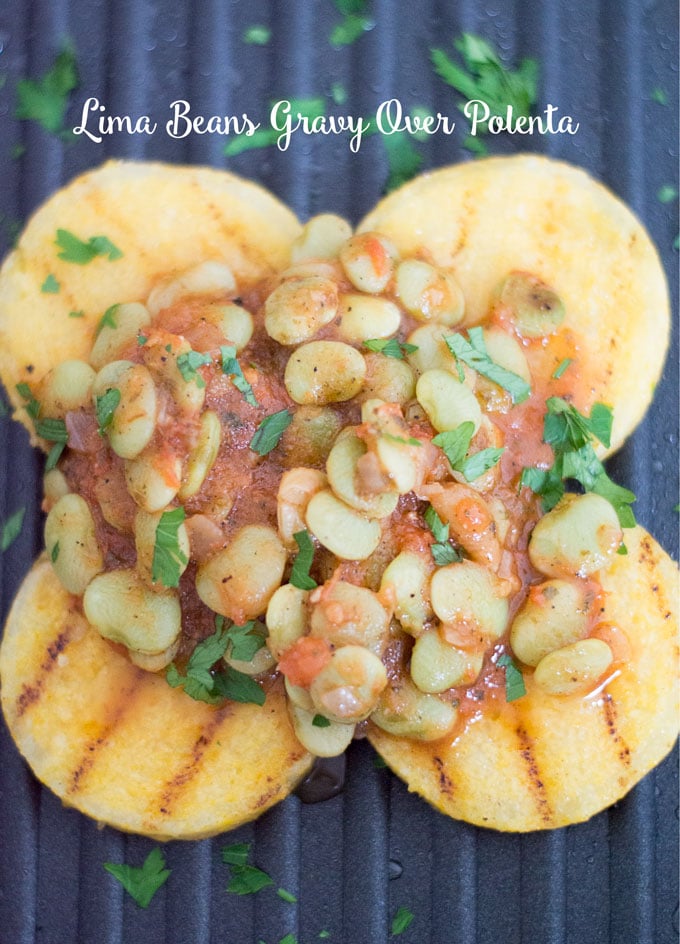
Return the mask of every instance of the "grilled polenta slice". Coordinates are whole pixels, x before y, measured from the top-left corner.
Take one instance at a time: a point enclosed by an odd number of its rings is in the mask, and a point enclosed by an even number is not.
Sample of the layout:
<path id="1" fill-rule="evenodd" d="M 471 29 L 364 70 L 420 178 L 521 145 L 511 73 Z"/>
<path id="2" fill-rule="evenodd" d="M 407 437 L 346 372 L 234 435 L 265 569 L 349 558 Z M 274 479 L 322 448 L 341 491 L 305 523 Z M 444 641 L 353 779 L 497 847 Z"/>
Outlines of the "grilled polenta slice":
<path id="1" fill-rule="evenodd" d="M 0 653 L 1 705 L 11 734 L 36 775 L 66 803 L 101 822 L 158 839 L 200 839 L 234 827 L 257 816 L 286 796 L 308 769 L 311 759 L 294 736 L 281 684 L 270 687 L 264 707 L 230 702 L 218 709 L 188 698 L 180 689 L 171 688 L 162 677 L 138 668 L 90 627 L 70 595 L 62 588 L 47 560 L 38 560 L 25 580 L 10 612 Z"/>
<path id="2" fill-rule="evenodd" d="M 497 711 L 472 719 L 455 739 L 424 743 L 401 739 L 373 727 L 369 739 L 388 764 L 409 786 L 441 811 L 453 817 L 500 830 L 523 831 L 552 828 L 583 821 L 622 797 L 671 750 L 678 733 L 678 654 L 677 621 L 678 577 L 676 565 L 641 527 L 624 532 L 628 555 L 617 557 L 613 565 L 599 576 L 606 595 L 604 620 L 624 631 L 630 645 L 629 659 L 618 666 L 609 681 L 587 697 L 547 695 L 527 676 L 527 694 L 513 702 L 497 704 Z"/>
<path id="3" fill-rule="evenodd" d="M 359 231 L 376 230 L 389 237 L 403 256 L 419 254 L 438 265 L 452 270 L 464 294 L 466 306 L 465 324 L 476 324 L 486 316 L 501 278 L 514 270 L 529 271 L 551 286 L 564 303 L 566 315 L 561 331 L 573 331 L 579 350 L 576 364 L 582 375 L 586 412 L 596 400 L 616 407 L 610 452 L 618 448 L 642 418 L 649 405 L 665 359 L 670 329 L 669 301 L 664 275 L 655 249 L 642 225 L 624 204 L 582 170 L 536 154 L 485 159 L 446 168 L 422 175 L 382 200 L 360 224 Z"/>
<path id="4" fill-rule="evenodd" d="M 146 298 L 154 284 L 206 261 L 216 260 L 230 267 L 239 286 L 246 288 L 283 267 L 289 261 L 290 245 L 301 229 L 293 213 L 263 188 L 223 171 L 199 167 L 176 167 L 155 163 L 113 161 L 82 175 L 52 196 L 30 220 L 15 249 L 5 261 L 0 278 L 0 377 L 16 411 L 14 416 L 28 428 L 34 444 L 38 442 L 15 385 L 40 378 L 61 361 L 87 358 L 101 317 L 111 305 Z M 115 259 L 104 250 L 85 264 L 62 259 L 56 240 L 60 229 L 87 244 L 93 237 L 104 236 L 122 255 Z"/>

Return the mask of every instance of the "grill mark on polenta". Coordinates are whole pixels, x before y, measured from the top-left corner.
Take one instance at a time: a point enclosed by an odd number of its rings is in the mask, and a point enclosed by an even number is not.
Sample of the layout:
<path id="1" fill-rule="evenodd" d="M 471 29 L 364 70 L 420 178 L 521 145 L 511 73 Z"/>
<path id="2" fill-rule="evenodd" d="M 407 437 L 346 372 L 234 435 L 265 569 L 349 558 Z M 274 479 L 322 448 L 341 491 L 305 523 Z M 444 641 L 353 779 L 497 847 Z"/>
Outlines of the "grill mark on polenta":
<path id="1" fill-rule="evenodd" d="M 157 803 L 158 811 L 164 816 L 169 816 L 172 812 L 172 807 L 184 789 L 201 771 L 201 761 L 205 752 L 215 738 L 224 720 L 232 714 L 232 709 L 229 705 L 224 708 L 214 712 L 213 716 L 203 728 L 192 746 L 190 759 L 186 761 L 174 776 L 165 783 Z"/>
<path id="2" fill-rule="evenodd" d="M 434 756 L 432 759 L 437 772 L 439 788 L 440 792 L 448 797 L 452 797 L 454 793 L 454 786 L 452 781 L 444 769 L 444 761 L 439 756 Z"/>
<path id="3" fill-rule="evenodd" d="M 96 737 L 89 740 L 84 746 L 81 760 L 71 772 L 65 794 L 71 796 L 80 791 L 87 776 L 91 771 L 101 752 L 105 747 L 112 733 L 126 715 L 134 708 L 135 698 L 146 676 L 144 671 L 135 667 L 131 683 L 121 690 L 117 700 L 112 699 L 112 709 L 104 723 L 101 733 Z"/>
<path id="4" fill-rule="evenodd" d="M 541 778 L 538 764 L 533 747 L 533 741 L 527 730 L 520 725 L 516 728 L 516 733 L 520 746 L 520 755 L 525 763 L 533 797 L 536 803 L 540 817 L 547 826 L 553 822 L 553 814 L 547 798 L 546 788 Z"/>
<path id="5" fill-rule="evenodd" d="M 58 657 L 72 640 L 75 632 L 75 624 L 70 624 L 48 645 L 46 657 L 41 664 L 37 675 L 32 681 L 24 683 L 15 704 L 15 711 L 17 719 L 22 717 L 26 710 L 37 703 L 41 698 L 46 681 L 57 662 Z"/>
<path id="6" fill-rule="evenodd" d="M 605 693 L 602 700 L 603 716 L 609 737 L 614 745 L 618 757 L 622 764 L 628 768 L 631 764 L 631 753 L 630 749 L 622 737 L 617 727 L 618 715 L 616 704 L 611 694 Z"/>

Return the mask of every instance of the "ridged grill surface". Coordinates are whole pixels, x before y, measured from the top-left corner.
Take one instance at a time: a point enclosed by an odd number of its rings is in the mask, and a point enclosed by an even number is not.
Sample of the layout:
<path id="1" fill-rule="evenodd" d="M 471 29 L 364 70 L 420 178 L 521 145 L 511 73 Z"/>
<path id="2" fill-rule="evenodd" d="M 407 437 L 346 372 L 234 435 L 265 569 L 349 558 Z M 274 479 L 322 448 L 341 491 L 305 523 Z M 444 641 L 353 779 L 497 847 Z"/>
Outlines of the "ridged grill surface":
<path id="1" fill-rule="evenodd" d="M 296 138 L 286 154 L 269 147 L 226 160 L 220 135 L 195 135 L 174 141 L 161 131 L 171 102 L 186 98 L 195 114 L 249 114 L 266 123 L 270 100 L 328 94 L 336 82 L 347 90 L 347 103 L 335 110 L 367 115 L 388 97 L 456 116 L 456 95 L 434 74 L 427 57 L 431 45 L 447 46 L 462 31 L 483 34 L 509 59 L 532 56 L 540 60 L 540 107 L 551 102 L 581 123 L 577 136 L 499 137 L 490 143 L 494 154 L 531 148 L 587 167 L 632 206 L 652 232 L 666 266 L 677 311 L 677 210 L 656 198 L 660 187 L 677 183 L 677 10 L 671 0 L 546 0 L 374 1 L 370 6 L 375 26 L 350 47 L 332 49 L 327 38 L 340 17 L 331 0 L 239 3 L 222 0 L 6 0 L 0 6 L 0 227 L 6 250 L 13 220 L 21 221 L 62 183 L 111 156 L 226 166 L 269 187 L 303 218 L 327 209 L 357 220 L 378 200 L 388 172 L 379 136 L 367 139 L 357 155 L 350 154 L 346 138 Z M 375 769 L 371 747 L 357 742 L 350 751 L 346 790 L 333 800 L 309 807 L 292 798 L 229 837 L 164 847 L 172 877 L 146 910 L 139 909 L 101 867 L 106 860 L 140 864 L 154 844 L 95 826 L 37 784 L 0 725 L 0 944 L 237 944 L 276 943 L 289 933 L 308 944 L 328 929 L 331 943 L 368 944 L 389 940 L 391 917 L 403 905 L 416 916 L 400 940 L 407 944 L 665 944 L 678 940 L 678 840 L 677 751 L 621 802 L 586 824 L 543 834 L 504 835 L 448 820 L 432 810 L 386 770 Z M 677 558 L 678 422 L 677 324 L 672 350 L 652 408 L 642 426 L 610 465 L 613 476 L 638 492 L 637 517 Z M 66 145 L 31 123 L 14 118 L 16 81 L 45 73 L 64 39 L 73 41 L 82 80 L 68 117 L 74 125 L 86 96 L 98 96 L 111 114 L 150 115 L 160 128 L 152 137 L 117 135 L 96 144 L 83 138 Z M 42 542 L 38 495 L 42 461 L 29 448 L 24 430 L 6 418 L 0 420 L 0 521 L 25 504 L 24 530 L 0 562 L 2 617 Z M 291 905 L 269 890 L 244 898 L 225 892 L 228 871 L 219 858 L 222 844 L 252 840 L 253 860 L 299 900 Z M 459 132 L 418 143 L 425 169 L 468 158 Z M 244 43 L 243 32 L 252 23 L 269 25 L 272 39 L 264 48 Z M 654 102 L 654 89 L 667 93 L 667 106 Z"/>

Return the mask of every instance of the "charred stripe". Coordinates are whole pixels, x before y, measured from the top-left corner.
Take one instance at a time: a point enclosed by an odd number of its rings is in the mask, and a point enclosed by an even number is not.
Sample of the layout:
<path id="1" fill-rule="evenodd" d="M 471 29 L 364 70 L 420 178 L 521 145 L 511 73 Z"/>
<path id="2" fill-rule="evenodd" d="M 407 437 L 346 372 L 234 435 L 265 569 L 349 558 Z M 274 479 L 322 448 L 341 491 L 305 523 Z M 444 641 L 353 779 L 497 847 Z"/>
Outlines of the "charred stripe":
<path id="1" fill-rule="evenodd" d="M 527 730 L 520 725 L 515 731 L 520 745 L 520 754 L 526 766 L 529 782 L 532 789 L 532 794 L 543 822 L 548 826 L 552 824 L 553 818 L 553 813 L 548 802 L 546 788 L 541 778 L 537 759 L 534 753 L 533 741 Z"/>
<path id="2" fill-rule="evenodd" d="M 64 628 L 47 648 L 47 652 L 36 676 L 32 681 L 24 683 L 15 704 L 15 711 L 17 719 L 22 717 L 26 710 L 37 703 L 40 699 L 47 679 L 57 662 L 58 657 L 72 640 L 75 633 L 75 624 L 70 624 Z"/>

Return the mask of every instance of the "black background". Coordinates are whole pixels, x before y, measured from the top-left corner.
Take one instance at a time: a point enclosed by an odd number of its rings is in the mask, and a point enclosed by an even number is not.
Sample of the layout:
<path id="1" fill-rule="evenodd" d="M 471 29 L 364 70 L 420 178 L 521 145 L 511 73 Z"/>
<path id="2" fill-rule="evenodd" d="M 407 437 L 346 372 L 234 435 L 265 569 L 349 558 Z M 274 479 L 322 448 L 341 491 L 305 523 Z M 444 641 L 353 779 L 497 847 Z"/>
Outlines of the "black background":
<path id="1" fill-rule="evenodd" d="M 328 111 L 369 115 L 388 97 L 458 117 L 456 133 L 416 143 L 425 169 L 469 158 L 455 92 L 436 76 L 427 57 L 431 45 L 446 47 L 463 31 L 482 34 L 511 62 L 530 55 L 540 62 L 539 107 L 552 103 L 581 123 L 577 136 L 494 137 L 492 154 L 533 149 L 583 165 L 627 201 L 645 222 L 662 255 L 677 308 L 677 208 L 656 198 L 660 187 L 677 183 L 677 11 L 674 2 L 551 0 L 369 2 L 373 27 L 348 47 L 333 48 L 328 36 L 342 17 L 331 0 L 267 2 L 126 0 L 5 0 L 0 6 L 0 225 L 3 251 L 10 245 L 14 221 L 24 221 L 40 202 L 71 177 L 111 155 L 223 166 L 268 186 L 302 217 L 332 209 L 357 222 L 380 197 L 388 172 L 383 140 L 375 135 L 353 156 L 347 138 L 295 137 L 288 152 L 256 149 L 229 160 L 222 153 L 227 139 L 214 134 L 173 140 L 163 132 L 172 100 L 187 99 L 194 114 L 247 114 L 265 124 L 272 99 L 329 95 L 335 82 L 346 88 L 347 102 Z M 37 785 L 0 725 L 0 944 L 137 944 L 204 942 L 208 944 L 275 944 L 288 933 L 309 944 L 326 928 L 334 944 L 373 944 L 389 939 L 391 918 L 400 905 L 416 915 L 400 942 L 416 944 L 668 944 L 678 939 L 678 850 L 677 751 L 621 802 L 584 825 L 528 836 L 502 835 L 445 819 L 412 794 L 388 770 L 377 770 L 366 742 L 351 746 L 346 790 L 335 799 L 310 807 L 291 797 L 253 824 L 213 841 L 168 844 L 164 850 L 173 875 L 144 912 L 101 867 L 104 861 L 142 862 L 154 843 L 97 827 Z M 677 557 L 677 332 L 653 406 L 641 427 L 609 465 L 611 475 L 638 493 L 637 518 Z M 66 38 L 74 43 L 81 85 L 73 95 L 67 124 L 77 124 L 84 99 L 97 95 L 111 114 L 148 115 L 160 125 L 153 137 L 118 134 L 97 144 L 82 138 L 68 145 L 15 115 L 17 79 L 43 76 Z M 42 459 L 31 451 L 22 427 L 0 419 L 0 521 L 24 504 L 28 509 L 21 535 L 0 561 L 3 616 L 42 541 L 38 496 Z M 218 853 L 226 842 L 253 840 L 253 861 L 298 898 L 298 905 L 285 902 L 271 889 L 243 898 L 225 892 L 229 872 Z M 263 48 L 243 42 L 244 29 L 253 24 L 268 24 L 272 40 Z M 668 94 L 666 107 L 652 100 L 655 87 Z"/>

